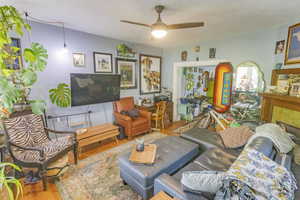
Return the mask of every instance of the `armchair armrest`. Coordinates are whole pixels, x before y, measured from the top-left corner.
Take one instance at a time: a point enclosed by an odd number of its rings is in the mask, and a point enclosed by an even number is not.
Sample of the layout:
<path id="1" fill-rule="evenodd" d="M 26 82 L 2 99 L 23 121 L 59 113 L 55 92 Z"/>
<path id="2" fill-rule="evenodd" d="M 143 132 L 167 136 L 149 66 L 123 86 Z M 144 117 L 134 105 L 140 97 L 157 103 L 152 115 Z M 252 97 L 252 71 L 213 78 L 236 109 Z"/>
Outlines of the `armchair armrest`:
<path id="1" fill-rule="evenodd" d="M 48 132 L 50 132 L 56 134 L 64 134 L 73 135 L 74 140 L 77 141 L 77 136 L 76 132 L 72 131 L 59 131 L 50 129 L 46 127 L 45 126 L 45 130 Z"/>
<path id="2" fill-rule="evenodd" d="M 150 120 L 151 120 L 151 117 L 152 113 L 145 110 L 139 110 L 141 116 L 146 118 Z"/>
<path id="3" fill-rule="evenodd" d="M 132 120 L 129 116 L 123 115 L 117 112 L 114 112 L 114 116 L 118 119 L 128 121 L 132 121 Z"/>
<path id="4" fill-rule="evenodd" d="M 38 160 L 42 161 L 45 160 L 44 153 L 44 151 L 42 149 L 30 147 L 23 147 L 13 143 L 14 142 L 8 141 L 9 145 L 10 145 L 23 150 L 34 151 L 38 151 L 39 153 L 40 159 Z"/>

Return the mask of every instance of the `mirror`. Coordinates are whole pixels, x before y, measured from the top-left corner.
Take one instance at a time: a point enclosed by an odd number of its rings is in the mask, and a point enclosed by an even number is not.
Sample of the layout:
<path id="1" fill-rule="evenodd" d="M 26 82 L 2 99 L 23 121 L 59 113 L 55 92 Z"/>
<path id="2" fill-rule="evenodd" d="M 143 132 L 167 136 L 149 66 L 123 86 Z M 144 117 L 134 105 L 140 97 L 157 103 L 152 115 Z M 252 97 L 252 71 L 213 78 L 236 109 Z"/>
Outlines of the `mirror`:
<path id="1" fill-rule="evenodd" d="M 235 85 L 234 89 L 235 91 L 248 92 L 263 92 L 265 87 L 265 84 L 264 75 L 259 66 L 254 62 L 250 61 L 246 61 L 238 65 L 236 69 L 235 78 Z"/>

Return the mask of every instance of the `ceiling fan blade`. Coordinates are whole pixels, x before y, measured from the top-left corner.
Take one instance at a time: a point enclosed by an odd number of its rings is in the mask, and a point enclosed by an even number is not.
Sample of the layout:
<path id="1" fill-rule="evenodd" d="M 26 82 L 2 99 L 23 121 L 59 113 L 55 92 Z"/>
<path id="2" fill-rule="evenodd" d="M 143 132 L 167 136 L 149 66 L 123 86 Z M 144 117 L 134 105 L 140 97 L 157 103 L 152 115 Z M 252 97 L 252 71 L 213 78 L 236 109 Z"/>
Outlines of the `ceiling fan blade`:
<path id="1" fill-rule="evenodd" d="M 182 29 L 189 28 L 202 27 L 204 26 L 204 22 L 193 22 L 195 23 L 190 23 L 174 24 L 168 25 L 168 29 Z"/>
<path id="2" fill-rule="evenodd" d="M 137 25 L 148 27 L 152 27 L 150 25 L 136 22 L 129 21 L 125 20 L 121 20 L 121 22 L 126 23 Z"/>

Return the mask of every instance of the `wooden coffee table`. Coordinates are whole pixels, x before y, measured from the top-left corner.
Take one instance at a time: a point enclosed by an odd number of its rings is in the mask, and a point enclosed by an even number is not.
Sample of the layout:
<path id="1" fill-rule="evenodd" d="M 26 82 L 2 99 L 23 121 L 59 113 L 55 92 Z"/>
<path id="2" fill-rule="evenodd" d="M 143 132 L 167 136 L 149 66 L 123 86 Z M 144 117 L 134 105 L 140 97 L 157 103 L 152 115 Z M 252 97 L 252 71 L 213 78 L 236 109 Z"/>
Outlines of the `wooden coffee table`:
<path id="1" fill-rule="evenodd" d="M 81 153 L 82 148 L 90 144 L 103 141 L 104 140 L 110 138 L 114 138 L 117 144 L 118 144 L 118 140 L 117 137 L 119 134 L 119 127 L 109 123 L 105 123 L 105 124 L 95 126 L 87 128 L 87 130 L 86 132 L 81 134 L 77 134 L 78 146 L 79 153 Z"/>
<path id="2" fill-rule="evenodd" d="M 170 197 L 170 196 L 165 193 L 166 192 L 161 191 L 158 193 L 149 200 L 178 200 L 180 199 Z"/>

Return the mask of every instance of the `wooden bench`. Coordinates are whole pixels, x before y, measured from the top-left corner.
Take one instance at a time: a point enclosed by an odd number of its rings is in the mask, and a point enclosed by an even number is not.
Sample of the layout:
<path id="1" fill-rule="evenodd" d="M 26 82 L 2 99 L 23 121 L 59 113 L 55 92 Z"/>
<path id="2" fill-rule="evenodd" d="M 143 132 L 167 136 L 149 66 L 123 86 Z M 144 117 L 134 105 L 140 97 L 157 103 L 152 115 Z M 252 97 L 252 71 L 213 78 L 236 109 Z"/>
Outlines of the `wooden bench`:
<path id="1" fill-rule="evenodd" d="M 118 140 L 117 137 L 119 134 L 119 127 L 109 123 L 105 123 L 105 124 L 95 126 L 87 128 L 87 131 L 81 134 L 79 134 L 77 135 L 78 145 L 78 149 L 80 154 L 82 149 L 82 148 L 93 143 L 100 142 L 106 139 L 110 138 L 114 138 L 117 144 L 118 144 Z"/>

